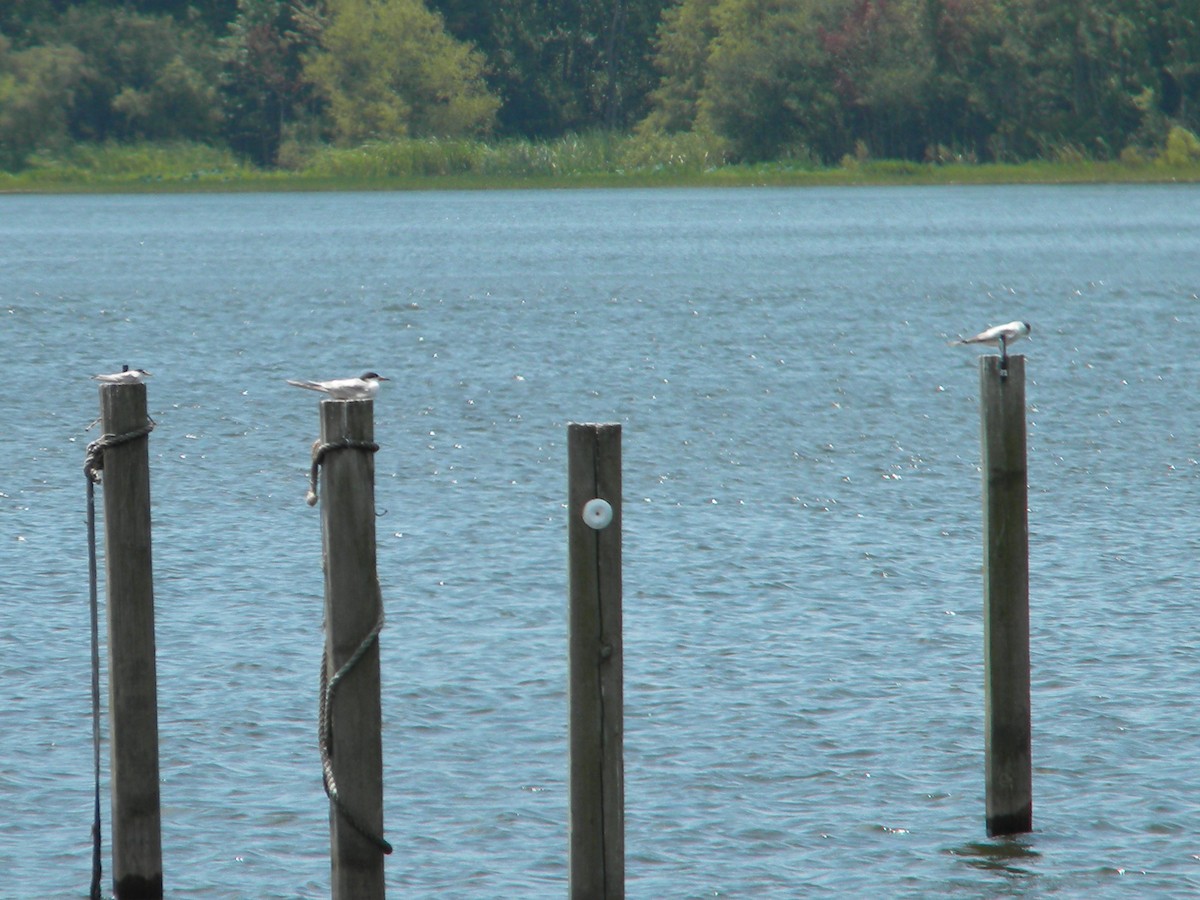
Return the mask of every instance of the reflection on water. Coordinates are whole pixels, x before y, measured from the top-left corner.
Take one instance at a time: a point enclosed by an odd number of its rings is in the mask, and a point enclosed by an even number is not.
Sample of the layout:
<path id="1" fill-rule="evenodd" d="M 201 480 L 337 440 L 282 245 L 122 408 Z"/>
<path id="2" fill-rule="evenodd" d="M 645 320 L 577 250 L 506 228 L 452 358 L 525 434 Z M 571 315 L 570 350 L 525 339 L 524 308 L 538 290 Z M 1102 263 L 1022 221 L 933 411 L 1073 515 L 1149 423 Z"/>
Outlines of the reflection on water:
<path id="1" fill-rule="evenodd" d="M 1033 846 L 1035 836 L 1025 836 L 997 838 L 993 840 L 969 842 L 958 847 L 948 849 L 948 853 L 973 868 L 1020 878 L 1032 878 L 1037 876 L 1035 866 L 1041 855 Z"/>

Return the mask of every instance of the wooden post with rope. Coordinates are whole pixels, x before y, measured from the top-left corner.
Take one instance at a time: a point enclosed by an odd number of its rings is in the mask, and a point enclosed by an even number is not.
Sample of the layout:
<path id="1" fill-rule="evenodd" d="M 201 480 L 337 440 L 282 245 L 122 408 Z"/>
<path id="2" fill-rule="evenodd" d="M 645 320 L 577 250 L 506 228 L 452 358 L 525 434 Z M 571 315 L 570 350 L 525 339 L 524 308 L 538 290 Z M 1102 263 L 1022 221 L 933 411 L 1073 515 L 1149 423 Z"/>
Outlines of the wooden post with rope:
<path id="1" fill-rule="evenodd" d="M 373 400 L 325 400 L 320 403 L 322 463 L 321 474 L 326 643 L 321 703 L 321 748 L 330 803 L 332 900 L 382 900 L 385 892 L 383 855 L 392 849 L 383 840 L 383 807 L 381 685 L 378 633 L 382 623 L 382 598 L 377 574 L 374 487 Z"/>
<path id="2" fill-rule="evenodd" d="M 1025 403 L 1025 357 L 1018 355 L 1005 358 L 986 356 L 980 358 L 982 475 L 983 480 L 985 735 L 986 824 L 988 836 L 1024 833 L 1032 831 L 1032 782 L 1029 601 L 1028 499 Z"/>
<path id="3" fill-rule="evenodd" d="M 113 890 L 118 900 L 161 900 L 163 892 L 154 607 L 151 555 L 151 529 L 148 439 L 144 435 L 106 447 L 103 461 L 105 553 L 111 740 Z M 145 384 L 101 384 L 100 389 L 101 424 L 104 435 L 121 436 L 147 429 L 147 393 Z"/>
<path id="4" fill-rule="evenodd" d="M 621 425 L 572 424 L 568 426 L 569 655 L 569 894 L 572 900 L 620 900 L 625 896 L 624 853 L 623 677 L 621 537 Z"/>

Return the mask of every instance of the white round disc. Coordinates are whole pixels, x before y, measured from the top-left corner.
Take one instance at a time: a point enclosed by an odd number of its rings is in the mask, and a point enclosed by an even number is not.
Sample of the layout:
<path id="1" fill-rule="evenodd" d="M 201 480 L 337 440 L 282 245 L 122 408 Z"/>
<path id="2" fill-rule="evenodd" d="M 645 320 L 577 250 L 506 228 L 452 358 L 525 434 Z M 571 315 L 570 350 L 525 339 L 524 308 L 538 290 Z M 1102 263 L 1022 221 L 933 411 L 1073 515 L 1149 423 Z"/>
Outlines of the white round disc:
<path id="1" fill-rule="evenodd" d="M 613 512 L 611 505 L 605 500 L 597 498 L 587 502 L 583 509 L 583 519 L 588 526 L 596 530 L 600 530 L 606 527 L 612 522 Z"/>

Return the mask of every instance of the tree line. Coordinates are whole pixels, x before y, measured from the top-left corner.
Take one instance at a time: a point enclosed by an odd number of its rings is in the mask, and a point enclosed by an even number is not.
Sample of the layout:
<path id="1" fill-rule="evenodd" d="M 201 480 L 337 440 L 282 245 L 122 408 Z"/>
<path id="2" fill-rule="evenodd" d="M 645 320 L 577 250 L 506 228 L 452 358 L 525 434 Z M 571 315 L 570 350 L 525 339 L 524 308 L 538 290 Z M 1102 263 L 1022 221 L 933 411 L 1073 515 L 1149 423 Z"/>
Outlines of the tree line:
<path id="1" fill-rule="evenodd" d="M 288 146 L 349 145 L 411 137 L 542 140 L 595 130 L 654 136 L 681 133 L 701 136 L 734 162 L 785 159 L 827 163 L 849 156 L 924 160 L 1012 161 L 1060 156 L 1109 159 L 1162 148 L 1171 129 L 1196 131 L 1200 125 L 1200 0 L 696 0 L 188 0 L 6 0 L 0 11 L 0 169 L 17 170 L 37 152 L 56 152 L 78 142 L 194 141 L 227 146 L 262 166 L 279 165 Z"/>

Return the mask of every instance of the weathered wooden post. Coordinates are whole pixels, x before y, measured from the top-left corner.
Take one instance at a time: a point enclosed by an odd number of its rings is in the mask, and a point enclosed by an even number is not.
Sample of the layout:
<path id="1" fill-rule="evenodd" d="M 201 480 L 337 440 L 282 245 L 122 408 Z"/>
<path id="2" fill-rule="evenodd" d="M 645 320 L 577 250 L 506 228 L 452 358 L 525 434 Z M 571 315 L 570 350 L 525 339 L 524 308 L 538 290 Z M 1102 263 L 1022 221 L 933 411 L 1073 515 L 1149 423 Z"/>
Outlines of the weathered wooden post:
<path id="1" fill-rule="evenodd" d="M 624 897 L 623 676 L 621 538 L 621 425 L 569 424 L 568 429 L 569 651 L 569 883 L 571 900 L 617 900 Z"/>
<path id="2" fill-rule="evenodd" d="M 320 742 L 326 789 L 330 798 L 332 900 L 381 900 L 385 894 L 383 856 L 392 849 L 383 839 L 383 798 L 379 634 L 384 619 L 377 571 L 374 490 L 373 400 L 322 400 L 320 441 L 323 547 L 324 552 L 326 645 L 321 698 Z"/>
<path id="3" fill-rule="evenodd" d="M 106 587 L 111 739 L 113 889 L 118 900 L 159 900 L 163 897 L 154 607 L 151 555 L 151 529 L 146 384 L 101 384 L 100 389 L 101 424 L 105 436 L 114 438 L 105 449 L 103 462 Z M 135 432 L 143 432 L 132 439 L 122 439 Z"/>
<path id="4" fill-rule="evenodd" d="M 1025 403 L 1025 357 L 1008 356 L 1006 378 L 998 356 L 985 356 L 980 358 L 982 471 L 983 475 L 985 732 L 986 824 L 988 836 L 1024 833 L 1032 831 L 1032 776 L 1029 613 L 1028 504 Z"/>

